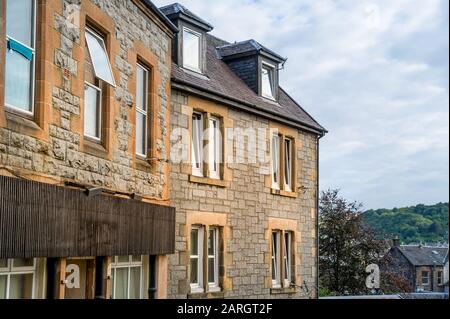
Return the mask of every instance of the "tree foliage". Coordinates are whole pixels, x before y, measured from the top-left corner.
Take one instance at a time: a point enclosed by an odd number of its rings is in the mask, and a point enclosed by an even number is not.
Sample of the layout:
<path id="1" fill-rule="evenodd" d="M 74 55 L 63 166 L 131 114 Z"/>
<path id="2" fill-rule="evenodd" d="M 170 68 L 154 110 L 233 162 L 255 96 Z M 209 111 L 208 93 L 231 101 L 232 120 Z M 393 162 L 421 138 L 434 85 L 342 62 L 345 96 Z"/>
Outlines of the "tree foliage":
<path id="1" fill-rule="evenodd" d="M 448 241 L 449 211 L 449 203 L 439 203 L 435 205 L 427 206 L 422 204 L 411 207 L 388 209 L 369 210 L 363 214 L 364 223 L 375 231 L 378 238 L 392 238 L 395 236 L 400 236 L 402 242 L 406 244 L 423 242 L 424 243 L 440 243 Z"/>
<path id="2" fill-rule="evenodd" d="M 353 294 L 351 295 L 368 293 L 365 283 L 367 275 L 365 272 L 366 267 L 372 263 L 376 263 L 384 249 L 384 243 L 375 239 L 374 233 L 367 227 L 365 227 L 362 221 L 362 205 L 355 202 L 351 203 L 340 197 L 338 190 L 329 190 L 322 193 L 320 198 L 319 219 L 320 245 L 319 249 L 320 253 L 320 282 L 322 290 L 338 295 Z"/>
<path id="3" fill-rule="evenodd" d="M 380 284 L 381 292 L 384 294 L 412 293 L 413 284 L 411 279 L 408 279 L 407 273 L 405 273 L 403 268 L 399 266 L 398 261 L 393 258 L 392 254 L 385 254 L 380 260 L 378 264 L 380 267 Z"/>

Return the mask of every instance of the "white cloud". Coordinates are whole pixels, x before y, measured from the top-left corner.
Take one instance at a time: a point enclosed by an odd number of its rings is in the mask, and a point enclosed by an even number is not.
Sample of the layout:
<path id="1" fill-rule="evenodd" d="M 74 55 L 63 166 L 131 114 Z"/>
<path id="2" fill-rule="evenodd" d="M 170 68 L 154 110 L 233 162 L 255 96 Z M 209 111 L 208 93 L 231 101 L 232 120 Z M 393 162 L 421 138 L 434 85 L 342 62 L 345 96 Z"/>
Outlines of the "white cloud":
<path id="1" fill-rule="evenodd" d="M 370 1 L 322 0 L 311 1 L 303 0 L 226 0 L 212 2 L 205 0 L 186 0 L 181 3 L 215 26 L 214 34 L 231 42 L 253 38 L 289 59 L 281 75 L 281 84 L 331 133 L 321 141 L 321 183 L 323 188 L 339 187 L 349 199 L 363 201 L 369 208 L 401 206 L 422 202 L 429 203 L 448 200 L 449 125 L 448 54 L 448 0 L 378 0 Z M 171 2 L 164 0 L 156 0 L 156 4 L 160 6 Z"/>

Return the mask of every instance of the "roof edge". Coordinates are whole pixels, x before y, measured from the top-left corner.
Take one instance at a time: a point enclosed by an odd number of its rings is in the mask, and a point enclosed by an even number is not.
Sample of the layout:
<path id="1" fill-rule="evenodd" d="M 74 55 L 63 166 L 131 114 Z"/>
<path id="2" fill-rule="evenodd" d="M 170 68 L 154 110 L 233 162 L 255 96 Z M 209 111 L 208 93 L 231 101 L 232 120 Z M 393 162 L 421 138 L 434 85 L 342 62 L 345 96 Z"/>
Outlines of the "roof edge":
<path id="1" fill-rule="evenodd" d="M 251 40 L 247 40 L 234 43 L 230 43 L 226 44 L 216 47 L 216 51 L 217 49 L 224 60 L 228 58 L 230 59 L 235 57 L 249 55 L 252 53 L 257 53 L 263 55 L 280 63 L 283 63 L 287 61 L 287 58 L 283 57 L 277 53 L 272 50 L 261 44 L 257 41 L 253 39 L 249 39 Z M 236 54 L 222 55 L 221 50 L 235 46 L 243 45 L 248 43 L 255 49 L 241 52 Z"/>
<path id="2" fill-rule="evenodd" d="M 404 255 L 404 252 L 399 248 L 401 247 L 393 247 L 393 249 L 397 249 L 408 262 L 414 267 L 415 265 L 411 259 L 407 257 L 405 253 Z"/>
<path id="3" fill-rule="evenodd" d="M 400 247 L 392 247 L 398 250 L 403 256 L 413 267 L 428 266 L 433 266 L 436 264 L 416 264 L 409 258 L 408 257 L 406 253 L 401 249 L 401 245 Z M 441 265 L 445 265 L 445 257 L 444 259 Z M 435 248 L 433 247 L 426 247 L 429 248 Z M 448 255 L 448 250 L 447 253 Z"/>
<path id="4" fill-rule="evenodd" d="M 309 113 L 288 93 L 280 86 L 279 85 L 279 89 L 288 97 L 293 101 L 295 105 L 296 105 L 306 114 L 319 126 L 323 129 L 323 136 L 324 136 L 330 132 L 325 128 Z"/>
<path id="5" fill-rule="evenodd" d="M 142 3 L 149 9 L 156 14 L 167 27 L 174 33 L 178 33 L 179 31 L 177 27 L 173 24 L 167 16 L 162 13 L 162 12 L 152 1 L 148 0 L 141 0 Z"/>
<path id="6" fill-rule="evenodd" d="M 170 20 L 173 18 L 177 18 L 188 22 L 195 25 L 200 28 L 208 32 L 212 31 L 215 27 L 179 3 L 175 2 L 175 3 L 160 7 L 159 9 L 163 15 L 164 15 Z M 176 8 L 177 12 L 163 13 L 164 9 L 171 8 Z"/>
<path id="7" fill-rule="evenodd" d="M 172 78 L 172 86 L 176 89 L 187 91 L 189 93 L 196 94 L 205 98 L 221 102 L 227 105 L 247 112 L 252 114 L 256 114 L 271 120 L 277 121 L 304 131 L 307 131 L 320 137 L 323 137 L 325 133 L 324 131 L 309 125 L 296 119 L 285 116 L 280 116 L 280 114 L 275 112 L 271 112 L 264 110 L 256 109 L 254 104 L 242 101 L 217 92 L 211 91 L 199 86 L 177 79 Z"/>

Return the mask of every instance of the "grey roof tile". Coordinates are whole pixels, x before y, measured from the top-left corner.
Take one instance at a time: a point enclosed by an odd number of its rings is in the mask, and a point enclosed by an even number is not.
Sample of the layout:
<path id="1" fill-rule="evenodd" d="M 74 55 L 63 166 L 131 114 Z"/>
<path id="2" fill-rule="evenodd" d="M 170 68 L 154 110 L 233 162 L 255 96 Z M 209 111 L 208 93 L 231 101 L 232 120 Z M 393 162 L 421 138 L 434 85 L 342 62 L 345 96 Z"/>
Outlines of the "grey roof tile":
<path id="1" fill-rule="evenodd" d="M 400 246 L 399 249 L 406 258 L 415 266 L 433 266 L 431 265 L 443 266 L 448 252 L 448 248 L 439 247 L 419 246 Z"/>
<path id="2" fill-rule="evenodd" d="M 184 15 L 206 26 L 209 31 L 213 30 L 214 28 L 211 24 L 207 22 L 182 5 L 178 3 L 172 3 L 174 4 L 167 5 L 160 8 L 160 9 L 165 15 L 169 17 L 173 15 Z"/>
<path id="3" fill-rule="evenodd" d="M 278 60 L 282 61 L 286 61 L 287 59 L 282 57 L 276 53 L 252 39 L 244 41 L 230 44 L 223 45 L 218 47 L 217 50 L 219 54 L 223 59 L 230 56 L 242 54 L 255 52 L 259 52 L 263 51 L 271 55 Z"/>
<path id="4" fill-rule="evenodd" d="M 266 112 L 277 115 L 282 118 L 285 118 L 323 133 L 328 131 L 315 120 L 293 99 L 280 87 L 279 90 L 279 103 L 275 103 L 259 96 L 244 83 L 218 56 L 216 48 L 222 46 L 230 44 L 207 33 L 207 41 L 206 68 L 205 77 L 195 75 L 191 72 L 187 71 L 173 63 L 172 74 L 172 78 L 174 82 L 181 83 L 188 86 L 191 85 L 213 94 L 218 94 L 226 97 L 232 100 L 251 105 L 260 111 Z"/>

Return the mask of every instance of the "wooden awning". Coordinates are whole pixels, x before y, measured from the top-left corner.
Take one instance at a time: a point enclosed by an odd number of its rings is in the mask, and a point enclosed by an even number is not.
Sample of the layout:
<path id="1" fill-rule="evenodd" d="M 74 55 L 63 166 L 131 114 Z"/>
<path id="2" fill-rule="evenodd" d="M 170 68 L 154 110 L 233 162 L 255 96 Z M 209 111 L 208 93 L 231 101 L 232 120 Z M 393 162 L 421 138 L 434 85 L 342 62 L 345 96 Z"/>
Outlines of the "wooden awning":
<path id="1" fill-rule="evenodd" d="M 0 258 L 61 257 L 113 256 L 118 255 L 158 255 L 175 253 L 175 209 L 171 207 L 145 203 L 141 201 L 120 198 L 106 195 L 88 196 L 81 190 L 73 189 L 2 176 L 0 176 Z"/>

